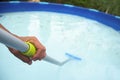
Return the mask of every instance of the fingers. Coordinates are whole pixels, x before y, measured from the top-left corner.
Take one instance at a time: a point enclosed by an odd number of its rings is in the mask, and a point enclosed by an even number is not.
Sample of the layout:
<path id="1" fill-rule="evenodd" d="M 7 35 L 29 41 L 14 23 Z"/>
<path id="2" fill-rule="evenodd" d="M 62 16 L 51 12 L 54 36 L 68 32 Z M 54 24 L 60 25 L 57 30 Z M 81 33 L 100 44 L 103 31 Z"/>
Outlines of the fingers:
<path id="1" fill-rule="evenodd" d="M 16 50 L 11 48 L 8 48 L 11 53 L 18 58 L 24 62 L 30 65 L 32 64 L 32 60 L 28 57 L 23 55 L 23 54 Z"/>
<path id="2" fill-rule="evenodd" d="M 40 60 L 44 58 L 46 56 L 45 49 L 40 50 L 42 49 L 38 49 L 36 53 L 33 57 L 32 60 L 37 61 L 35 60 Z"/>
<path id="3" fill-rule="evenodd" d="M 32 60 L 34 60 L 34 61 L 43 59 L 46 55 L 46 49 L 39 41 L 36 37 L 19 37 L 21 40 L 30 42 L 31 43 L 35 46 L 37 51 L 36 51 L 35 55 L 31 58 L 28 57 L 24 55 L 20 52 L 14 49 L 8 47 L 8 49 L 9 49 L 11 53 L 24 62 L 30 64 L 32 64 Z"/>
<path id="4" fill-rule="evenodd" d="M 35 46 L 37 50 L 35 54 L 32 58 L 33 61 L 34 59 L 34 61 L 43 59 L 46 55 L 46 48 L 40 43 L 36 37 L 32 37 L 32 39 L 28 41 L 31 42 L 34 46 L 35 44 Z"/>

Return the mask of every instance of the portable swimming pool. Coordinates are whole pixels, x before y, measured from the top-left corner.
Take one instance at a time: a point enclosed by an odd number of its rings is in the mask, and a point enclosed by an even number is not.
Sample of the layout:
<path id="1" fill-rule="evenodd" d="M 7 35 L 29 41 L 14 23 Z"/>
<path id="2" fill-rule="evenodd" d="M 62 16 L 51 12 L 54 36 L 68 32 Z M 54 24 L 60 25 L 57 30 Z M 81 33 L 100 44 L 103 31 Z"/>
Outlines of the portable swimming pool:
<path id="1" fill-rule="evenodd" d="M 92 9 L 88 9 L 65 4 L 64 5 L 60 4 L 56 4 L 43 2 L 37 3 L 15 2 L 4 2 L 0 3 L 0 23 L 3 25 L 12 32 L 18 35 L 23 36 L 33 35 L 35 36 L 46 46 L 47 50 L 47 54 L 51 56 L 60 61 L 64 61 L 69 57 L 65 55 L 65 53 L 69 53 L 74 55 L 80 58 L 82 60 L 73 59 L 64 65 L 62 66 L 58 66 L 42 61 L 37 61 L 30 65 L 25 64 L 21 61 L 12 55 L 11 54 L 4 45 L 0 44 L 1 51 L 0 60 L 0 80 L 27 80 L 25 79 L 32 80 L 120 80 L 120 32 L 119 34 L 120 28 L 120 17 L 107 14 L 105 14 L 96 10 Z"/>

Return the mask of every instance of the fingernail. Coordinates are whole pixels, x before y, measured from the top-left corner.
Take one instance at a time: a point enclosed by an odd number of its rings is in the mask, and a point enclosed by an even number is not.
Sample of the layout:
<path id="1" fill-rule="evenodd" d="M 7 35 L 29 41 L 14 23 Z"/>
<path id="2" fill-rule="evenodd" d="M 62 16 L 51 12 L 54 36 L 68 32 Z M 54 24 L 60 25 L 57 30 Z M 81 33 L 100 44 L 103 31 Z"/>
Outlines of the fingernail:
<path id="1" fill-rule="evenodd" d="M 32 60 L 35 61 L 37 60 L 37 57 L 33 57 Z"/>
<path id="2" fill-rule="evenodd" d="M 31 60 L 35 61 L 38 60 L 34 58 Z"/>
<path id="3" fill-rule="evenodd" d="M 33 64 L 32 63 L 32 61 L 28 62 L 29 65 Z"/>

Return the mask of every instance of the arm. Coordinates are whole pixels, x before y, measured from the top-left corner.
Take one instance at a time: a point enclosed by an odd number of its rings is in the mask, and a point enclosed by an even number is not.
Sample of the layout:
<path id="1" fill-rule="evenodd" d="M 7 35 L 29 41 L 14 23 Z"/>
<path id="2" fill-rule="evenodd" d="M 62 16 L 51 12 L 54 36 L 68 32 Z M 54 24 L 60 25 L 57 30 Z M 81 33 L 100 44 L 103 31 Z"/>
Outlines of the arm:
<path id="1" fill-rule="evenodd" d="M 13 34 L 0 24 L 0 28 L 8 32 L 14 36 L 15 36 L 20 39 L 24 41 L 28 41 L 34 44 L 37 50 L 35 55 L 31 58 L 28 57 L 23 55 L 18 51 L 12 48 L 8 47 L 9 51 L 14 55 L 20 59 L 24 62 L 30 64 L 32 64 L 32 60 L 36 61 L 34 60 L 40 60 L 46 56 L 45 52 L 46 50 L 44 46 L 40 43 L 36 37 L 29 36 L 25 37 L 21 37 L 14 34 Z"/>
<path id="2" fill-rule="evenodd" d="M 6 28 L 1 25 L 3 24 L 0 24 L 0 28 L 10 33 Z"/>

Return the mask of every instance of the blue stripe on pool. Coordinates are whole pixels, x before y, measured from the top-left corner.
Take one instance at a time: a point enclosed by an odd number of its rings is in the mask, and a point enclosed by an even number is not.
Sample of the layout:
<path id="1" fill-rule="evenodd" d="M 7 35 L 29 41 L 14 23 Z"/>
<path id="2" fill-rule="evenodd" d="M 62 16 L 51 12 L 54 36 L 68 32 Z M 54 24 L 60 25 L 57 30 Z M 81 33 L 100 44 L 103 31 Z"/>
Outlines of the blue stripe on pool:
<path id="1" fill-rule="evenodd" d="M 116 16 L 114 17 L 120 19 L 120 16 Z"/>
<path id="2" fill-rule="evenodd" d="M 75 7 L 73 5 L 65 4 L 63 5 L 69 7 Z"/>
<path id="3" fill-rule="evenodd" d="M 20 3 L 20 1 L 9 1 L 9 3 Z"/>
<path id="4" fill-rule="evenodd" d="M 40 4 L 50 4 L 47 2 L 40 2 Z"/>
<path id="5" fill-rule="evenodd" d="M 99 10 L 93 9 L 89 9 L 90 11 L 99 12 Z"/>

